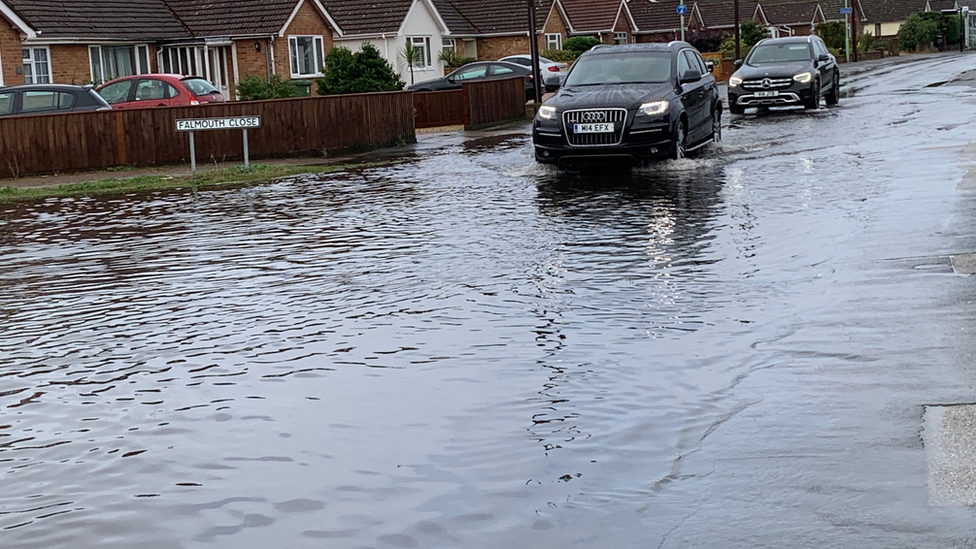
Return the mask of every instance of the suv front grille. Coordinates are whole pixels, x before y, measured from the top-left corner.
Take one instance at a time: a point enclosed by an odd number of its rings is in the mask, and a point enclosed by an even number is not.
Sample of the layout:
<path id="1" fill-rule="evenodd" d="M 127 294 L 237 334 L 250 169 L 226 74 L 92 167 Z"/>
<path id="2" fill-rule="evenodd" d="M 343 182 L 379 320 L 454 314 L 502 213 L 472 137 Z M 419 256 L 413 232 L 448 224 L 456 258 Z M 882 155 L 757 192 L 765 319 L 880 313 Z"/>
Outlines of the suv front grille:
<path id="1" fill-rule="evenodd" d="M 743 89 L 760 91 L 758 90 L 775 89 L 789 87 L 792 83 L 792 78 L 764 78 L 766 79 L 745 80 L 741 85 Z"/>
<path id="2" fill-rule="evenodd" d="M 572 146 L 589 146 L 616 145 L 621 142 L 626 122 L 627 111 L 623 109 L 587 109 L 583 110 L 571 110 L 563 113 L 563 123 L 568 142 Z M 614 123 L 614 131 L 605 133 L 574 133 L 574 124 L 582 124 L 585 123 Z"/>

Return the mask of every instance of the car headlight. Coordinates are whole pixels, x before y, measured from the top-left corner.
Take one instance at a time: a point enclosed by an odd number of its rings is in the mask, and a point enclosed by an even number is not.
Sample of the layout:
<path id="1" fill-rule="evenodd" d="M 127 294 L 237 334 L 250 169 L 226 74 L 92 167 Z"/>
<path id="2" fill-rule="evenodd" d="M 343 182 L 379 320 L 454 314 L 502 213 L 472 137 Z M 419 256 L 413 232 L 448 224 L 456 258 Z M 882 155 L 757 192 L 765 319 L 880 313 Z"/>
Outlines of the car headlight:
<path id="1" fill-rule="evenodd" d="M 740 85 L 743 81 L 743 79 L 739 77 L 734 76 L 730 77 L 730 78 L 728 83 L 729 87 L 736 87 Z"/>
<path id="2" fill-rule="evenodd" d="M 669 101 L 656 101 L 642 104 L 639 108 L 639 113 L 650 116 L 659 115 L 665 113 L 669 106 Z"/>
<path id="3" fill-rule="evenodd" d="M 537 115 L 541 118 L 550 120 L 556 118 L 557 111 L 556 107 L 544 105 L 539 108 Z"/>
<path id="4" fill-rule="evenodd" d="M 807 83 L 812 80 L 813 76 L 811 72 L 802 72 L 794 75 L 793 80 L 800 83 Z"/>

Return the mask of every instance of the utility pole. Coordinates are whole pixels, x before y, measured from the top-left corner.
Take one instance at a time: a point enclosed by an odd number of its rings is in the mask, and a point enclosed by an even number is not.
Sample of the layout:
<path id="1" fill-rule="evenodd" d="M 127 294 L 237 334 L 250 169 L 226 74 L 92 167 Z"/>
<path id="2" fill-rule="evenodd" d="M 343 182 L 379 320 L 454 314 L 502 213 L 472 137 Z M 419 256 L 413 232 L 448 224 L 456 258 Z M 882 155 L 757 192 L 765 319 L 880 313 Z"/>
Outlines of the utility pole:
<path id="1" fill-rule="evenodd" d="M 857 62 L 858 60 L 857 37 L 858 33 L 857 29 L 858 23 L 859 12 L 857 8 L 858 0 L 852 0 L 851 5 L 852 10 L 851 19 L 851 34 L 850 39 L 852 42 L 852 61 Z"/>
<path id="2" fill-rule="evenodd" d="M 734 0 L 733 5 L 734 15 L 733 13 L 734 25 L 734 42 L 735 60 L 742 59 L 740 48 L 740 23 L 739 4 L 739 0 Z"/>
<path id="3" fill-rule="evenodd" d="M 845 6 L 844 10 L 845 16 L 845 58 L 848 63 L 851 61 L 850 49 L 851 41 L 851 27 L 850 22 L 851 18 L 849 0 L 845 0 Z"/>
<path id="4" fill-rule="evenodd" d="M 541 82 L 542 74 L 540 68 L 540 64 L 537 40 L 536 39 L 536 19 L 535 0 L 527 0 L 528 10 L 530 54 L 533 73 L 532 77 L 534 93 L 534 102 L 537 106 L 541 101 L 542 94 L 541 91 Z"/>

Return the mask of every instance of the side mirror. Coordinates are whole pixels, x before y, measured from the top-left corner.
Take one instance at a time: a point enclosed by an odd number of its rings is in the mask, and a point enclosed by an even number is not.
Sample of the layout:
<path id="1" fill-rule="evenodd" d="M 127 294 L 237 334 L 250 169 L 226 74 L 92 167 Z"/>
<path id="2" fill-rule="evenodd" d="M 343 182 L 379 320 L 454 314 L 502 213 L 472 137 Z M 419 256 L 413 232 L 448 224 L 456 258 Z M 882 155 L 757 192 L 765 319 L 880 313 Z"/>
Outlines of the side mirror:
<path id="1" fill-rule="evenodd" d="M 817 59 L 821 62 L 826 62 L 830 61 L 830 56 L 827 54 L 820 54 Z"/>
<path id="2" fill-rule="evenodd" d="M 563 76 L 555 75 L 550 77 L 545 80 L 545 92 L 554 92 L 558 91 L 561 87 L 563 82 Z"/>
<path id="3" fill-rule="evenodd" d="M 737 68 L 741 67 L 743 65 L 743 61 L 742 59 L 738 59 L 734 61 L 734 66 Z"/>
<path id="4" fill-rule="evenodd" d="M 680 84 L 691 83 L 697 82 L 701 80 L 703 76 L 697 69 L 689 69 L 682 74 L 679 82 Z"/>

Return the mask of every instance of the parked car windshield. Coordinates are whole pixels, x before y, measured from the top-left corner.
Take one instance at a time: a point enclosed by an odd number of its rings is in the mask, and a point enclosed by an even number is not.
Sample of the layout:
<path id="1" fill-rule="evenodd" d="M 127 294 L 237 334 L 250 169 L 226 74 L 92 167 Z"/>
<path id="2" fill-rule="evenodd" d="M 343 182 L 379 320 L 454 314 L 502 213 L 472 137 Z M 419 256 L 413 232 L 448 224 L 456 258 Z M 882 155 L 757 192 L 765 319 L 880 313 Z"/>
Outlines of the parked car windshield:
<path id="1" fill-rule="evenodd" d="M 182 80 L 183 84 L 195 95 L 199 96 L 216 94 L 220 93 L 215 86 L 208 81 L 202 78 L 188 78 Z"/>
<path id="2" fill-rule="evenodd" d="M 565 86 L 582 86 L 608 84 L 630 84 L 663 83 L 671 80 L 672 66 L 672 57 L 670 52 L 634 52 L 603 55 L 591 55 L 578 58 L 565 82 Z"/>
<path id="3" fill-rule="evenodd" d="M 747 58 L 746 63 L 753 65 L 801 61 L 812 60 L 812 51 L 808 43 L 782 43 L 780 44 L 761 44 L 754 47 Z"/>

